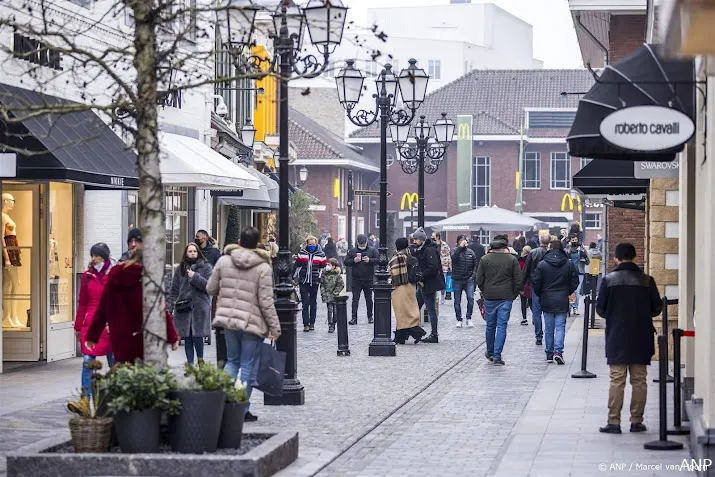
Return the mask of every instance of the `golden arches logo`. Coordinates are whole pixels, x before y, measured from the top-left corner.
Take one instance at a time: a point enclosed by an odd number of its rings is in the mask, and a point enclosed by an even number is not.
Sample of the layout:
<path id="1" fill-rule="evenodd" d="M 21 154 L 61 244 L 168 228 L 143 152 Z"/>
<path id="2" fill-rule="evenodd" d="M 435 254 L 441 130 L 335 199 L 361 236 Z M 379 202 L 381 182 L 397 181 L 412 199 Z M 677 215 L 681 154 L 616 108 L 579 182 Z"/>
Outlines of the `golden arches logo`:
<path id="1" fill-rule="evenodd" d="M 562 212 L 566 211 L 566 205 L 567 199 L 569 206 L 569 210 L 574 211 L 574 200 L 571 196 L 570 193 L 566 193 L 562 198 L 561 207 Z M 577 209 L 580 213 L 582 210 L 582 204 L 580 196 L 576 196 L 577 204 Z"/>
<path id="2" fill-rule="evenodd" d="M 466 123 L 459 123 L 458 128 L 458 132 L 457 139 L 460 140 L 471 140 L 471 129 L 470 124 Z"/>
<path id="3" fill-rule="evenodd" d="M 417 203 L 419 201 L 419 197 L 417 193 L 404 193 L 401 200 L 401 210 L 407 210 L 411 210 L 413 206 L 413 203 Z M 407 209 L 405 207 L 407 201 Z"/>

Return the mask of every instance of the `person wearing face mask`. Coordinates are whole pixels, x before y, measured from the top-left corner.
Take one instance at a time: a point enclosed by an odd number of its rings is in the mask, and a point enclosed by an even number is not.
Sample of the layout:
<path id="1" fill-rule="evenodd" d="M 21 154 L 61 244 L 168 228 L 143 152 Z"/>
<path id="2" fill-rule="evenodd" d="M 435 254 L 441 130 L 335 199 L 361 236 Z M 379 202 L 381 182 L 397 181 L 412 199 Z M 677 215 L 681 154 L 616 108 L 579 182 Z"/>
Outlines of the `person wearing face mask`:
<path id="1" fill-rule="evenodd" d="M 367 309 L 367 315 L 368 323 L 373 323 L 373 302 L 372 291 L 374 279 L 374 268 L 378 261 L 378 250 L 369 246 L 368 241 L 368 237 L 361 233 L 357 238 L 357 246 L 349 250 L 345 259 L 345 266 L 351 268 L 352 318 L 349 324 L 356 325 L 358 321 L 358 311 L 360 298 L 360 294 L 364 293 Z"/>
<path id="2" fill-rule="evenodd" d="M 312 236 L 308 236 L 303 247 L 296 258 L 295 267 L 299 269 L 299 279 L 304 329 L 304 332 L 314 331 L 317 311 L 317 299 L 322 271 L 326 267 L 327 261 L 325 254 L 319 245 L 316 237 Z"/>
<path id="3" fill-rule="evenodd" d="M 187 362 L 193 365 L 195 353 L 199 362 L 203 362 L 204 348 L 204 338 L 210 336 L 211 330 L 211 301 L 206 290 L 206 285 L 212 273 L 212 267 L 205 258 L 198 245 L 191 242 L 186 248 L 180 264 L 174 271 L 172 282 L 167 298 L 167 307 L 172 313 L 174 324 L 178 335 L 184 339 Z"/>
<path id="4" fill-rule="evenodd" d="M 414 244 L 411 249 L 411 254 L 418 259 L 420 269 L 422 273 L 422 280 L 417 287 L 416 293 L 419 309 L 425 306 L 429 315 L 431 328 L 431 334 L 422 341 L 426 343 L 438 343 L 438 317 L 436 309 L 436 294 L 445 288 L 445 280 L 442 271 L 440 256 L 440 251 L 436 244 L 429 238 L 421 227 L 413 233 Z"/>
<path id="5" fill-rule="evenodd" d="M 329 258 L 323 274 L 321 284 L 321 297 L 323 301 L 327 306 L 328 324 L 329 326 L 328 333 L 334 333 L 337 320 L 337 297 L 339 297 L 345 287 L 340 266 L 336 258 Z"/>
<path id="6" fill-rule="evenodd" d="M 91 396 L 91 380 L 92 370 L 86 366 L 100 356 L 106 356 L 109 367 L 114 366 L 114 361 L 109 334 L 106 328 L 102 331 L 96 346 L 90 350 L 85 344 L 87 332 L 92 322 L 105 286 L 107 275 L 113 265 L 110 255 L 109 247 L 103 243 L 97 243 L 91 247 L 90 254 L 91 258 L 87 270 L 83 273 L 80 286 L 79 296 L 74 328 L 75 334 L 80 341 L 82 352 L 84 357 L 81 378 L 82 389 L 86 396 Z"/>
<path id="7" fill-rule="evenodd" d="M 213 267 L 222 255 L 221 251 L 215 247 L 216 239 L 212 238 L 207 231 L 202 229 L 196 232 L 195 237 L 195 243 L 200 247 L 202 255 L 209 264 Z"/>

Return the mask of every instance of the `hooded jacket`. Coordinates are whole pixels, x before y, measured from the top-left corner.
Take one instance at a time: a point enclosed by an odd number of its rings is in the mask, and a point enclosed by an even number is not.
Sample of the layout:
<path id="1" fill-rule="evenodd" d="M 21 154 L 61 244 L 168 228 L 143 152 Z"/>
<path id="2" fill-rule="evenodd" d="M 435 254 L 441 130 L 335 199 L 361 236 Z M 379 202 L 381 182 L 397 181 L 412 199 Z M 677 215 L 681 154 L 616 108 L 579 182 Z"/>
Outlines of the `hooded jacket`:
<path id="1" fill-rule="evenodd" d="M 281 332 L 279 320 L 275 309 L 273 287 L 273 270 L 270 264 L 270 254 L 262 249 L 246 249 L 234 244 L 226 246 L 224 254 L 217 263 L 205 288 L 210 295 L 218 296 L 216 313 L 213 325 L 224 329 L 243 331 L 264 338 L 272 335 L 277 338 Z"/>
<path id="2" fill-rule="evenodd" d="M 477 270 L 477 285 L 482 292 L 483 298 L 487 300 L 514 300 L 522 288 L 522 281 L 520 268 L 517 259 L 508 251 L 506 242 L 502 240 L 491 241 L 490 250 L 481 260 Z"/>
<path id="3" fill-rule="evenodd" d="M 362 249 L 355 247 L 349 250 L 344 260 L 345 267 L 350 268 L 352 272 L 351 278 L 353 281 L 368 282 L 372 283 L 374 280 L 374 271 L 379 259 L 379 254 L 377 249 L 368 246 L 364 249 Z M 369 261 L 366 263 L 362 261 L 358 263 L 354 261 L 358 253 L 369 258 Z"/>
<path id="4" fill-rule="evenodd" d="M 452 274 L 453 281 L 467 281 L 475 278 L 477 268 L 478 264 L 476 255 L 474 253 L 470 248 L 458 246 L 451 250 Z"/>
<path id="5" fill-rule="evenodd" d="M 422 290 L 424 294 L 433 294 L 446 288 L 444 276 L 442 272 L 440 256 L 440 251 L 438 247 L 431 239 L 427 239 L 422 246 L 418 247 L 414 245 L 410 248 L 412 255 L 418 259 L 421 272 L 422 272 L 423 282 Z"/>
<path id="6" fill-rule="evenodd" d="M 532 278 L 533 282 L 533 291 L 540 299 L 540 307 L 543 312 L 550 313 L 566 314 L 570 310 L 569 297 L 579 286 L 579 276 L 577 268 L 565 253 L 561 250 L 549 250 L 537 266 Z"/>
<path id="7" fill-rule="evenodd" d="M 319 244 L 314 252 L 307 251 L 307 245 L 304 245 L 297 256 L 295 263 L 295 267 L 299 269 L 299 284 L 306 284 L 317 287 L 319 285 L 321 276 L 322 269 L 326 266 L 327 262 L 326 256 Z"/>
<path id="8" fill-rule="evenodd" d="M 321 286 L 320 290 L 322 299 L 324 303 L 334 303 L 336 299 L 342 292 L 345 286 L 342 277 L 342 272 L 338 269 L 334 269 L 323 273 Z"/>
<path id="9" fill-rule="evenodd" d="M 113 267 L 107 277 L 107 281 L 92 321 L 86 333 L 86 340 L 97 343 L 104 329 L 108 325 L 112 350 L 116 361 L 133 363 L 138 359 L 144 359 L 143 351 L 144 337 L 142 332 L 143 322 L 143 310 L 142 265 L 135 263 L 124 263 Z M 172 344 L 178 342 L 178 337 L 171 318 L 166 311 L 167 342 Z"/>
<path id="10" fill-rule="evenodd" d="M 107 281 L 107 277 L 113 265 L 112 260 L 106 260 L 101 270 L 97 271 L 92 265 L 83 273 L 81 280 L 77 310 L 74 327 L 75 331 L 80 332 L 80 342 L 82 353 L 86 355 L 95 356 L 105 356 L 112 352 L 110 338 L 106 328 L 102 331 L 95 347 L 91 351 L 86 347 L 85 343 L 87 336 L 87 332 L 93 320 L 101 299 L 104 288 Z"/>
<path id="11" fill-rule="evenodd" d="M 202 252 L 208 263 L 213 267 L 215 265 L 222 255 L 220 250 L 216 247 L 214 241 L 208 240 L 206 247 L 201 249 Z"/>

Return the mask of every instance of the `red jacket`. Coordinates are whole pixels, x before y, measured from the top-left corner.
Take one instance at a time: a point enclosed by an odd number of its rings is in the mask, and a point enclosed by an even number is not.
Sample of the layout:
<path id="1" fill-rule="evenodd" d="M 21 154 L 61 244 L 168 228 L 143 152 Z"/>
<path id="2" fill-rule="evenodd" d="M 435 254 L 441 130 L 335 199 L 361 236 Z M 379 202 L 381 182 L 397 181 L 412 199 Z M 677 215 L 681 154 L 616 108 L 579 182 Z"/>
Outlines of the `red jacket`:
<path id="1" fill-rule="evenodd" d="M 116 361 L 132 363 L 138 359 L 143 359 L 143 336 L 142 332 L 143 318 L 142 304 L 143 300 L 142 281 L 142 266 L 137 264 L 126 265 L 120 264 L 110 270 L 104 291 L 86 335 L 88 341 L 97 342 L 104 328 L 108 324 L 112 349 Z M 168 342 L 173 344 L 179 340 L 171 318 L 167 311 L 166 315 Z"/>
<path id="2" fill-rule="evenodd" d="M 109 336 L 106 328 L 102 331 L 96 346 L 90 351 L 85 345 L 87 331 L 92 322 L 99 303 L 107 280 L 107 276 L 111 263 L 106 261 L 101 271 L 97 272 L 95 268 L 91 267 L 83 273 L 80 286 L 78 305 L 75 321 L 74 329 L 80 333 L 80 343 L 83 354 L 93 356 L 104 356 L 111 353 L 112 349 Z"/>

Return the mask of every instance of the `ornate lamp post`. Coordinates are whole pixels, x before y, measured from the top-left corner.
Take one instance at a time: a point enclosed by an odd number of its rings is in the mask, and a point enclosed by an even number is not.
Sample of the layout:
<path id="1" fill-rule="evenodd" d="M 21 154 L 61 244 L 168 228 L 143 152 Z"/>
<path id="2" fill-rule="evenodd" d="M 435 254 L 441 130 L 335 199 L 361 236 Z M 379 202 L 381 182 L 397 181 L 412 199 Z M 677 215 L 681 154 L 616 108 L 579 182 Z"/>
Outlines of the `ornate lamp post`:
<path id="1" fill-rule="evenodd" d="M 400 155 L 399 162 L 403 171 L 409 174 L 413 174 L 418 171 L 418 227 L 425 227 L 425 173 L 434 174 L 439 168 L 453 137 L 455 126 L 454 122 L 446 117 L 446 113 L 442 113 L 441 118 L 437 120 L 432 128 L 422 115 L 419 122 L 413 126 L 392 124 L 390 128 L 392 138 Z M 413 131 L 413 136 L 409 137 L 411 127 Z M 432 129 L 434 130 L 434 137 L 430 134 Z"/>
<path id="2" fill-rule="evenodd" d="M 376 81 L 377 91 L 373 96 L 376 102 L 375 110 L 354 110 L 360 99 L 364 80 L 363 74 L 354 67 L 354 61 L 348 60 L 345 66 L 336 77 L 339 99 L 352 123 L 361 127 L 370 126 L 379 120 L 380 126 L 381 150 L 380 192 L 380 235 L 379 260 L 375 271 L 376 281 L 374 285 L 375 301 L 374 337 L 369 346 L 369 356 L 396 356 L 395 344 L 391 338 L 391 285 L 387 282 L 389 278 L 387 248 L 387 218 L 387 131 L 389 123 L 401 126 L 408 126 L 425 97 L 429 76 L 421 69 L 416 66 L 416 60 L 410 58 L 409 65 L 397 78 L 391 70 L 391 65 L 386 64 Z M 398 89 L 402 104 L 397 105 Z"/>
<path id="3" fill-rule="evenodd" d="M 347 9 L 340 0 L 310 0 L 304 8 L 292 5 L 290 0 L 280 0 L 277 10 L 272 15 L 274 29 L 270 34 L 273 41 L 275 54 L 273 59 L 250 54 L 255 41 L 254 37 L 256 16 L 261 9 L 249 0 L 229 0 L 228 4 L 218 10 L 217 25 L 223 46 L 232 54 L 237 71 L 247 77 L 258 79 L 271 75 L 278 76 L 280 97 L 279 122 L 279 249 L 277 271 L 278 279 L 275 287 L 276 308 L 281 324 L 282 335 L 277 342 L 277 349 L 286 352 L 286 364 L 283 395 L 279 397 L 264 396 L 265 405 L 304 405 L 304 389 L 297 376 L 297 350 L 296 317 L 298 303 L 290 297 L 294 290 L 291 282 L 292 256 L 289 247 L 289 124 L 288 81 L 295 75 L 302 77 L 317 77 L 327 68 L 330 55 L 341 42 L 346 19 Z M 312 44 L 323 57 L 321 62 L 314 55 L 301 53 L 304 36 L 306 26 Z"/>

